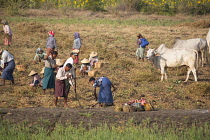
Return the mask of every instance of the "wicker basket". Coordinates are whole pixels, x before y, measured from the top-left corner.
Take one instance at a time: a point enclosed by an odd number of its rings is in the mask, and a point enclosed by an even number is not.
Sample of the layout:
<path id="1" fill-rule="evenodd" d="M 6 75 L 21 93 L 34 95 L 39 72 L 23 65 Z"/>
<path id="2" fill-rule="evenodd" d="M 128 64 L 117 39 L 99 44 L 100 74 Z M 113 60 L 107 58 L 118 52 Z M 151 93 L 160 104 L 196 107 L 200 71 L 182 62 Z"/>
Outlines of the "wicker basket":
<path id="1" fill-rule="evenodd" d="M 113 109 L 117 112 L 119 112 L 123 111 L 123 108 L 121 107 L 115 107 L 115 109 Z"/>
<path id="2" fill-rule="evenodd" d="M 103 65 L 104 64 L 100 62 L 96 62 L 94 65 L 94 68 L 101 68 Z"/>
<path id="3" fill-rule="evenodd" d="M 123 108 L 123 112 L 130 112 L 130 106 L 128 105 L 124 105 Z"/>
<path id="4" fill-rule="evenodd" d="M 97 73 L 97 71 L 89 71 L 88 74 L 88 76 L 93 77 L 95 77 Z"/>
<path id="5" fill-rule="evenodd" d="M 154 111 L 154 107 L 149 103 L 146 103 L 144 106 L 146 111 Z"/>
<path id="6" fill-rule="evenodd" d="M 16 65 L 17 70 L 20 71 L 26 71 L 27 66 L 25 65 Z"/>

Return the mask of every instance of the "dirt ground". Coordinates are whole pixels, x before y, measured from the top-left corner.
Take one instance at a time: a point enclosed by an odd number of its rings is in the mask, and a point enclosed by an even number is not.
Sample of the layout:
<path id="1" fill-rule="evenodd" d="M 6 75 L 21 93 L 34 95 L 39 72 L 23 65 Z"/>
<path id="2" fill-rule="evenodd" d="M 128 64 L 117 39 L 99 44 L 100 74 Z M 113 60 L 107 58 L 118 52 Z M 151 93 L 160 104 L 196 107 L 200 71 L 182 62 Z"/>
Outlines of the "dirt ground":
<path id="1" fill-rule="evenodd" d="M 165 124 L 169 124 L 174 123 L 178 127 L 187 127 L 185 126 L 191 127 L 194 123 L 197 126 L 203 125 L 206 122 L 210 123 L 210 110 L 203 110 L 199 109 L 191 110 L 161 110 L 151 111 L 131 112 L 125 113 L 127 112 L 115 112 L 113 107 L 100 108 L 88 109 L 84 109 L 66 108 L 68 109 L 60 108 L 47 108 L 39 107 L 37 108 L 32 108 L 12 109 L 6 108 L 8 109 L 0 109 L 1 120 L 8 120 L 15 124 L 27 123 L 29 126 L 42 123 L 48 123 L 48 127 L 53 128 L 56 123 L 71 124 L 75 126 L 82 125 L 87 128 L 91 125 L 93 127 L 98 126 L 105 123 L 110 126 L 115 125 L 123 125 L 128 122 L 136 124 L 140 124 L 146 121 L 149 125 L 154 123 L 158 125 Z"/>
<path id="2" fill-rule="evenodd" d="M 182 39 L 197 38 L 205 38 L 209 27 L 209 21 L 203 22 L 202 19 L 209 19 L 209 16 L 203 16 L 187 17 L 177 16 L 173 17 L 153 15 L 148 16 L 135 14 L 112 15 L 108 14 L 87 12 L 79 12 L 77 11 L 72 14 L 59 17 L 62 19 L 80 17 L 85 20 L 88 19 L 110 19 L 117 20 L 138 19 L 146 19 L 153 22 L 169 19 L 172 22 L 193 18 L 195 22 L 191 23 L 179 24 L 175 26 L 165 26 L 127 25 L 83 24 L 71 24 L 59 22 L 52 23 L 42 22 L 40 17 L 46 17 L 50 14 L 42 11 L 37 12 L 32 10 L 26 14 L 30 20 L 37 18 L 41 21 L 16 21 L 16 17 L 11 17 L 11 25 L 14 36 L 14 44 L 6 49 L 16 56 L 16 64 L 25 64 L 28 66 L 26 72 L 20 72 L 15 70 L 14 74 L 16 82 L 16 86 L 12 86 L 7 82 L 5 86 L 0 86 L 0 121 L 5 120 L 9 120 L 15 124 L 19 123 L 28 122 L 28 126 L 43 123 L 47 123 L 51 130 L 56 123 L 70 123 L 76 126 L 82 123 L 85 127 L 92 126 L 97 126 L 102 123 L 121 125 L 130 122 L 137 124 L 147 121 L 150 123 L 156 123 L 159 125 L 174 121 L 176 125 L 181 127 L 185 125 L 191 126 L 193 124 L 202 125 L 206 122 L 210 122 L 210 75 L 210 63 L 206 64 L 198 69 L 198 82 L 194 82 L 192 75 L 187 83 L 183 82 L 186 77 L 186 69 L 169 69 L 168 72 L 169 77 L 168 81 L 160 82 L 160 72 L 152 66 L 151 62 L 145 61 L 146 62 L 137 61 L 135 55 L 136 47 L 135 47 L 136 33 L 142 32 L 151 43 L 150 48 L 156 48 L 164 42 L 169 48 L 176 37 L 181 37 Z M 47 35 L 47 31 L 55 29 L 59 47 L 59 57 L 69 57 L 70 44 L 73 44 L 73 33 L 77 31 L 80 32 L 83 38 L 83 47 L 80 56 L 80 60 L 88 57 L 91 51 L 97 51 L 101 59 L 104 63 L 104 67 L 98 70 L 98 76 L 108 76 L 118 89 L 115 93 L 115 103 L 122 103 L 139 98 L 139 94 L 146 94 L 146 100 L 152 102 L 157 111 L 152 111 L 132 112 L 128 113 L 122 112 L 115 112 L 114 107 L 85 109 L 78 108 L 78 102 L 74 100 L 74 94 L 70 94 L 68 98 L 68 108 L 61 108 L 63 100 L 59 100 L 59 108 L 52 108 L 53 104 L 53 97 L 52 90 L 48 90 L 44 96 L 42 88 L 29 88 L 28 83 L 32 79 L 27 75 L 31 70 L 40 71 L 45 63 L 34 64 L 32 61 L 35 51 L 39 47 L 45 47 Z M 77 80 L 78 88 L 77 90 L 80 97 L 81 104 L 85 107 L 92 104 L 94 98 L 91 85 L 87 83 L 89 78 L 78 75 Z M 59 14 L 56 14 L 49 18 L 58 20 Z M 200 20 L 204 23 L 201 28 Z M 1 33 L 0 38 L 4 37 Z M 81 67 L 77 66 L 78 70 Z"/>

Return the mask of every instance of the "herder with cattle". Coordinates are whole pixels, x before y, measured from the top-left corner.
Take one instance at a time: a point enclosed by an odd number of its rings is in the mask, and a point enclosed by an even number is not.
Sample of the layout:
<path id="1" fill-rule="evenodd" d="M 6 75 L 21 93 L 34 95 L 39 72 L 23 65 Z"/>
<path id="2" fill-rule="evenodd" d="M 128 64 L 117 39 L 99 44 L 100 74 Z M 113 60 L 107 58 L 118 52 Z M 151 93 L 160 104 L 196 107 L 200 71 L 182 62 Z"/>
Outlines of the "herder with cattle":
<path id="1" fill-rule="evenodd" d="M 137 60 L 141 59 L 144 63 L 144 54 L 146 46 L 150 43 L 140 34 L 138 34 L 137 37 L 138 38 L 136 42 L 137 46 L 136 54 L 137 58 Z"/>

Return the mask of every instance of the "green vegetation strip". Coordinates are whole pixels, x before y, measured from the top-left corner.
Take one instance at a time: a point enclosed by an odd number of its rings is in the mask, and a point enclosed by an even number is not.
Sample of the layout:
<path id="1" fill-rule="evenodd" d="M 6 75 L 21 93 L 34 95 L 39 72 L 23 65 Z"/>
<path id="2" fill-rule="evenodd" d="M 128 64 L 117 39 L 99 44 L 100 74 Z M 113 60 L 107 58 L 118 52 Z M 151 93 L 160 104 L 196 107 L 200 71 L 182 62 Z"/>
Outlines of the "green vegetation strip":
<path id="1" fill-rule="evenodd" d="M 135 125 L 130 123 L 119 126 L 109 126 L 105 124 L 97 127 L 92 127 L 90 124 L 87 129 L 81 125 L 77 127 L 73 127 L 73 125 L 63 125 L 59 124 L 53 125 L 47 124 L 50 125 L 46 127 L 46 123 L 34 125 L 24 123 L 20 125 L 15 125 L 5 121 L 0 123 L 0 140 L 13 140 L 11 139 L 20 140 L 50 140 L 54 139 L 65 140 L 90 140 L 88 139 L 95 140 L 125 140 L 129 139 L 134 140 L 143 139 L 150 140 L 204 140 L 210 138 L 210 128 L 208 123 L 206 123 L 202 126 L 197 126 L 193 125 L 190 127 L 181 127 L 177 128 L 174 124 L 165 126 L 166 124 L 158 127 L 155 123 L 151 125 L 145 125 L 145 123 L 139 125 Z"/>
<path id="2" fill-rule="evenodd" d="M 141 26 L 141 25 L 152 26 L 169 26 L 176 25 L 182 23 L 190 22 L 194 21 L 192 19 L 180 20 L 175 21 L 171 20 L 163 19 L 154 19 L 156 20 L 148 19 L 140 19 L 120 20 L 102 19 L 94 19 L 90 20 L 77 18 L 70 18 L 72 19 L 66 18 L 57 19 L 45 18 L 32 18 L 14 17 L 11 17 L 7 18 L 7 20 L 15 22 L 45 22 L 53 24 L 59 24 L 57 23 L 66 24 L 77 24 L 94 25 L 101 25 L 99 24 L 106 25 L 116 25 L 114 26 L 124 25 Z"/>

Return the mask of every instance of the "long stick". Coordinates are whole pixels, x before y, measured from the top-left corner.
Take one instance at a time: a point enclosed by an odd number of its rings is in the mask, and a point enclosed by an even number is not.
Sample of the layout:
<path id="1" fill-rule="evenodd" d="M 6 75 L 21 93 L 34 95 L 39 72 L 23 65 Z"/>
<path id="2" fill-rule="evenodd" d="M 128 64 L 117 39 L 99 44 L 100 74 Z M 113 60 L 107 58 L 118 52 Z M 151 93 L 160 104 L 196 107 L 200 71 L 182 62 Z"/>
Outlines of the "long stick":
<path id="1" fill-rule="evenodd" d="M 75 93 L 75 97 L 78 102 L 80 107 L 82 107 L 81 103 L 80 105 L 79 97 L 76 90 L 76 68 L 75 71 L 75 77 L 74 81 L 75 85 L 74 83 L 75 88 L 74 89 Z"/>

